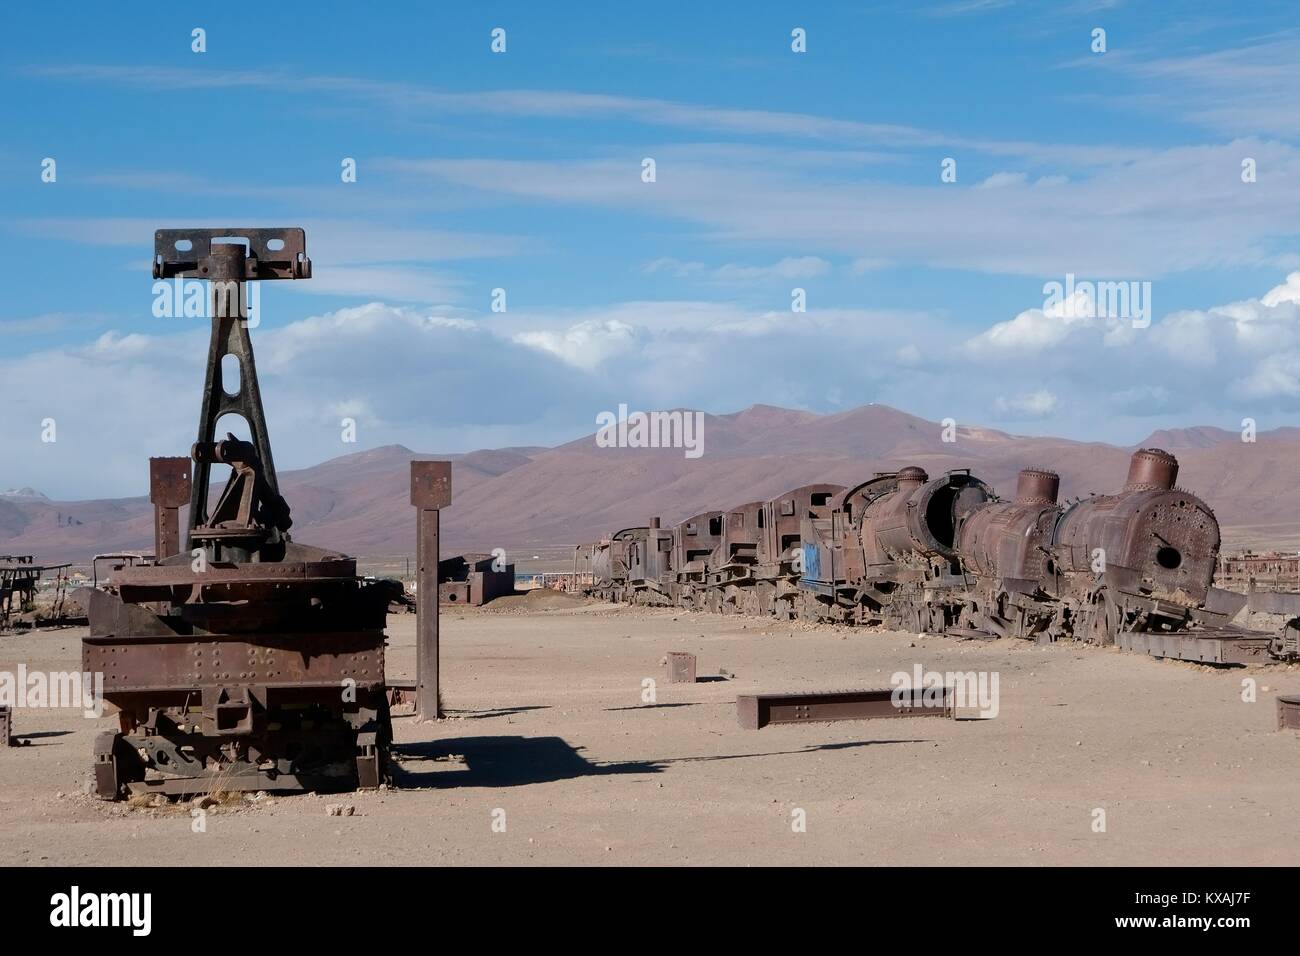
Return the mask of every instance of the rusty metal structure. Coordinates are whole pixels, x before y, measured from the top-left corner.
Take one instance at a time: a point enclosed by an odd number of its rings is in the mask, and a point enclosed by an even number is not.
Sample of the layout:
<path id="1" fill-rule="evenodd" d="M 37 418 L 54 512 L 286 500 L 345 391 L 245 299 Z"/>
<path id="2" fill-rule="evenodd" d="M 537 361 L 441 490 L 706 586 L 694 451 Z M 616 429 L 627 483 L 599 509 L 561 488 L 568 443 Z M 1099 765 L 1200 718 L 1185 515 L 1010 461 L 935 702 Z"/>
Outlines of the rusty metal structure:
<path id="1" fill-rule="evenodd" d="M 955 717 L 954 694 L 951 687 L 900 689 L 878 689 L 824 692 L 770 693 L 737 696 L 737 718 L 743 729 L 757 730 L 771 724 L 808 723 L 885 718 L 937 716 Z"/>
<path id="2" fill-rule="evenodd" d="M 668 683 L 695 683 L 697 679 L 697 656 L 689 652 L 677 651 L 669 651 L 665 656 L 666 661 L 667 679 Z"/>
<path id="3" fill-rule="evenodd" d="M 289 506 L 279 494 L 243 303 L 248 281 L 310 278 L 303 229 L 163 229 L 155 233 L 153 276 L 210 280 L 212 334 L 197 437 L 188 459 L 151 459 L 150 484 L 156 519 L 157 557 L 116 566 L 105 585 L 80 593 L 91 627 L 82 647 L 82 669 L 104 675 L 104 698 L 118 709 L 119 730 L 100 734 L 94 745 L 95 792 L 106 800 L 144 791 L 183 796 L 218 791 L 374 788 L 384 780 L 391 729 L 385 694 L 383 626 L 393 583 L 360 578 L 353 557 L 293 541 Z M 243 416 L 251 440 L 217 434 L 218 421 L 228 413 Z M 230 471 L 216 502 L 209 503 L 209 483 L 218 466 Z M 189 498 L 183 551 L 177 513 Z M 232 356 L 238 367 L 237 381 L 222 360 Z"/>
<path id="4" fill-rule="evenodd" d="M 34 563 L 34 555 L 0 555 L 0 626 L 7 624 L 15 609 L 19 611 L 31 604 L 44 568 Z"/>
<path id="5" fill-rule="evenodd" d="M 1058 475 L 1045 468 L 1022 470 L 1013 500 L 1001 500 L 990 486 L 964 469 L 932 477 L 917 465 L 874 475 L 855 486 L 808 485 L 768 501 L 695 516 L 672 530 L 670 542 L 650 547 L 643 543 L 663 534 L 657 527 L 628 529 L 608 541 L 577 548 L 594 578 L 588 593 L 610 600 L 668 603 L 689 609 L 888 627 L 969 638 L 1016 637 L 1048 643 L 1074 639 L 1147 654 L 1222 665 L 1300 659 L 1300 627 L 1291 626 L 1274 635 L 1232 623 L 1249 598 L 1213 585 L 1221 539 L 1214 512 L 1198 496 L 1177 487 L 1178 461 L 1161 449 L 1145 448 L 1133 453 L 1126 481 L 1117 492 L 1060 503 Z M 1300 595 L 1274 594 L 1286 606 L 1276 609 L 1300 619 Z M 657 551 L 668 558 L 653 565 L 640 556 Z M 618 540 L 627 540 L 631 559 L 621 561 Z"/>
<path id="6" fill-rule="evenodd" d="M 0 555 L 0 628 L 5 628 L 14 623 L 15 616 L 33 608 L 37 593 L 46 574 L 53 572 L 53 592 L 47 609 L 39 614 L 36 627 L 64 621 L 65 603 L 69 582 L 70 563 L 43 565 L 36 564 L 33 555 Z M 32 624 L 27 619 L 24 624 Z"/>
<path id="7" fill-rule="evenodd" d="M 444 461 L 411 461 L 410 502 L 417 510 L 417 675 L 415 691 L 415 708 L 422 719 L 436 719 L 441 716 L 439 642 L 439 588 L 440 510 L 451 504 L 451 463 Z"/>
<path id="8" fill-rule="evenodd" d="M 645 539 L 649 531 L 649 527 L 632 527 L 620 530 L 609 537 L 591 545 L 581 546 L 577 549 L 585 558 L 579 573 L 587 573 L 592 577 L 591 594 L 616 603 L 631 602 L 632 591 L 629 585 L 629 574 L 632 548 Z"/>
<path id="9" fill-rule="evenodd" d="M 1276 705 L 1277 713 L 1277 729 L 1300 731 L 1300 695 L 1278 696 Z"/>
<path id="10" fill-rule="evenodd" d="M 439 598 L 441 603 L 481 606 L 499 597 L 510 595 L 514 592 L 515 578 L 514 564 L 499 560 L 490 554 L 473 553 L 459 555 L 439 560 Z"/>
<path id="11" fill-rule="evenodd" d="M 1259 553 L 1244 549 L 1241 553 L 1222 557 L 1217 580 L 1224 586 L 1234 590 L 1254 592 L 1300 592 L 1300 553 L 1290 553 L 1275 551 Z"/>

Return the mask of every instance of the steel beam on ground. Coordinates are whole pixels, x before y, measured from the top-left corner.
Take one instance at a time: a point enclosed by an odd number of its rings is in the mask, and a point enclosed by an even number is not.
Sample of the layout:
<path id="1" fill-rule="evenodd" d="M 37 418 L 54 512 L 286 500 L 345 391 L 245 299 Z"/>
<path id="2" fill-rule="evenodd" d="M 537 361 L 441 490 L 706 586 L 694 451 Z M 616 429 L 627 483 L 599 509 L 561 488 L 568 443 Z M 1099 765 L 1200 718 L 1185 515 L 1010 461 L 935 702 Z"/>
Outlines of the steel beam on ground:
<path id="1" fill-rule="evenodd" d="M 874 689 L 850 691 L 742 695 L 737 697 L 737 715 L 742 728 L 756 730 L 771 724 L 801 723 L 884 718 L 932 716 L 954 717 L 952 688 L 921 689 L 898 691 L 891 689 Z"/>

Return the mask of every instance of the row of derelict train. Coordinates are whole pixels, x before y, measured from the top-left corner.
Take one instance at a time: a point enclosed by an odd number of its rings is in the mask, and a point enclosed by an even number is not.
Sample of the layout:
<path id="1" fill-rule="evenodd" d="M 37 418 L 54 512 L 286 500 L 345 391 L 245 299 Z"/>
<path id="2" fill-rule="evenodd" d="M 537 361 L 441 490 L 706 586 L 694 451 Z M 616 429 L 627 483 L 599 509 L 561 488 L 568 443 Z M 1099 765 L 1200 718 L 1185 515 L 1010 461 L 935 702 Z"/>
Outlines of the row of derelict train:
<path id="1" fill-rule="evenodd" d="M 1220 545 L 1220 527 L 1212 510 L 1197 496 L 1177 487 L 1178 460 L 1163 450 L 1144 447 L 1133 454 L 1126 483 L 1119 492 L 1060 503 L 1058 474 L 1034 467 L 1020 472 L 1014 500 L 1003 500 L 968 470 L 950 471 L 934 479 L 916 466 L 874 476 L 850 489 L 829 483 L 803 486 L 775 498 L 697 515 L 667 529 L 656 518 L 575 550 L 575 572 L 591 594 L 610 601 L 849 624 L 864 624 L 969 638 L 1019 637 L 1046 643 L 1073 639 L 1167 657 L 1221 665 L 1300 659 L 1294 627 L 1271 634 L 1232 623 L 1248 598 L 1213 585 Z"/>

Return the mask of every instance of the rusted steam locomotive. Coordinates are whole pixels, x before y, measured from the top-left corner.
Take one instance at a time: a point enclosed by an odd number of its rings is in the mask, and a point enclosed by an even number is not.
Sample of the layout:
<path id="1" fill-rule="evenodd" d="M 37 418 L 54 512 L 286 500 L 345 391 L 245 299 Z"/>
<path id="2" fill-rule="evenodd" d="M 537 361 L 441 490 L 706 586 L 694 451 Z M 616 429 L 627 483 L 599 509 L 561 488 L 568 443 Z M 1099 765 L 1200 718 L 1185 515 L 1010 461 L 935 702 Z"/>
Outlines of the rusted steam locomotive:
<path id="1" fill-rule="evenodd" d="M 1246 596 L 1212 586 L 1220 542 L 1219 524 L 1210 508 L 1197 496 L 1176 487 L 1178 462 L 1164 450 L 1144 447 L 1132 456 L 1127 481 L 1118 492 L 1059 503 L 1059 476 L 1042 468 L 1021 471 L 1014 500 L 1001 500 L 987 484 L 964 469 L 933 478 L 916 466 L 876 475 L 852 488 L 812 484 L 771 500 L 695 516 L 667 531 L 654 518 L 648 527 L 623 529 L 609 539 L 577 548 L 574 571 L 590 573 L 590 593 L 611 601 L 682 606 L 689 609 L 884 626 L 964 637 L 1019 637 L 1047 643 L 1067 639 L 1109 644 L 1146 654 L 1219 664 L 1238 664 L 1300 657 L 1296 642 L 1231 624 Z"/>

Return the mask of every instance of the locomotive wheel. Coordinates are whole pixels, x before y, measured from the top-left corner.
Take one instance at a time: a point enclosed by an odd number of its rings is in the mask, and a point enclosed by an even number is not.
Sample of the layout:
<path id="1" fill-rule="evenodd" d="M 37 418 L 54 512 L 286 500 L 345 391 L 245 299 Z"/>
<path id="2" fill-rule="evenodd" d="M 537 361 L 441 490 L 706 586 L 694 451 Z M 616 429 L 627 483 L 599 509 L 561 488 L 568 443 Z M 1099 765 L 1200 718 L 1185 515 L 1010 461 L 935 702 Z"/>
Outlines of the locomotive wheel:
<path id="1" fill-rule="evenodd" d="M 1119 628 L 1119 611 L 1106 589 L 1102 588 L 1092 596 L 1086 624 L 1085 638 L 1088 642 L 1103 646 L 1114 644 Z"/>

